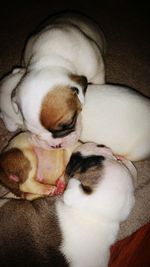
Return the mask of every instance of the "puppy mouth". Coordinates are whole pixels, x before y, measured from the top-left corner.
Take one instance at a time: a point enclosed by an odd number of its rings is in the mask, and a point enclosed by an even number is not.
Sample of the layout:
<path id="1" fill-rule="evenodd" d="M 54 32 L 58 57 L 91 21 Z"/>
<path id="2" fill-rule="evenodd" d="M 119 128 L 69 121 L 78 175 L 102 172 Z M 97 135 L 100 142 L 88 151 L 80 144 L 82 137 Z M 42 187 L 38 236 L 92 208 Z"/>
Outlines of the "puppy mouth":
<path id="1" fill-rule="evenodd" d="M 54 148 L 56 149 L 57 147 L 58 149 L 63 147 L 61 146 L 63 145 L 59 144 L 57 145 L 52 145 L 49 147 Z"/>
<path id="2" fill-rule="evenodd" d="M 36 135 L 32 134 L 31 137 L 31 138 L 33 142 L 36 146 L 41 147 L 47 149 L 56 148 L 54 149 L 58 148 L 58 149 L 62 148 L 62 144 L 60 143 L 55 145 L 51 145 L 47 142 L 43 140 Z"/>

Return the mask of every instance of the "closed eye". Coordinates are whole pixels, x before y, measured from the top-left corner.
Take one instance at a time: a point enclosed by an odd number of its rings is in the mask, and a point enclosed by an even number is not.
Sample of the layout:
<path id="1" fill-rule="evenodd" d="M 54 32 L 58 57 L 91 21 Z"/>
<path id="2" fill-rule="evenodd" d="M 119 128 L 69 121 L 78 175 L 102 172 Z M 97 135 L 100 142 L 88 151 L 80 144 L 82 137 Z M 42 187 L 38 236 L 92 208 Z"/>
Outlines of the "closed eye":
<path id="1" fill-rule="evenodd" d="M 80 185 L 82 189 L 84 192 L 84 193 L 89 194 L 93 193 L 92 192 L 92 188 L 89 186 L 87 186 L 82 184 Z"/>
<path id="2" fill-rule="evenodd" d="M 76 112 L 72 118 L 71 122 L 67 123 L 62 123 L 59 125 L 62 130 L 67 129 L 72 129 L 74 126 L 76 122 L 77 119 L 77 115 Z"/>
<path id="3" fill-rule="evenodd" d="M 71 87 L 71 90 L 78 95 L 79 93 L 79 89 L 76 87 Z"/>
<path id="4" fill-rule="evenodd" d="M 75 113 L 70 123 L 60 123 L 57 129 L 49 129 L 49 131 L 53 134 L 51 135 L 55 138 L 65 137 L 66 136 L 75 130 L 75 126 L 77 118 L 77 113 Z"/>

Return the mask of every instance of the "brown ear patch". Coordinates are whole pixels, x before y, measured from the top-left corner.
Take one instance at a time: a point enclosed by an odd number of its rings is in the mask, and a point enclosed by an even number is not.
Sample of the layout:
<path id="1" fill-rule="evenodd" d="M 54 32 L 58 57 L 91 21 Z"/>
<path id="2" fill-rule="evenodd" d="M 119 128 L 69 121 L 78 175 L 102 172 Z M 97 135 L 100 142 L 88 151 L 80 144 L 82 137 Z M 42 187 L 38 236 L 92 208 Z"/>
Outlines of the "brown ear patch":
<path id="1" fill-rule="evenodd" d="M 76 94 L 71 90 L 69 86 L 57 86 L 51 91 L 46 95 L 42 103 L 40 115 L 40 119 L 41 123 L 46 129 L 50 131 L 53 130 L 61 130 L 61 125 L 68 124 L 72 119 L 75 114 L 77 114 L 78 115 L 81 110 L 81 104 Z"/>
<path id="2" fill-rule="evenodd" d="M 16 148 L 13 148 L 9 150 L 0 154 L 0 182 L 5 186 L 11 190 L 9 191 L 11 191 L 18 196 L 20 196 L 20 194 L 19 183 L 23 183 L 28 177 L 29 172 L 31 168 L 29 160 L 25 157 L 22 151 Z"/>
<path id="3" fill-rule="evenodd" d="M 81 86 L 84 94 L 85 94 L 88 84 L 87 78 L 85 76 L 81 75 L 79 75 L 71 74 L 70 77 L 71 81 L 72 80 Z"/>

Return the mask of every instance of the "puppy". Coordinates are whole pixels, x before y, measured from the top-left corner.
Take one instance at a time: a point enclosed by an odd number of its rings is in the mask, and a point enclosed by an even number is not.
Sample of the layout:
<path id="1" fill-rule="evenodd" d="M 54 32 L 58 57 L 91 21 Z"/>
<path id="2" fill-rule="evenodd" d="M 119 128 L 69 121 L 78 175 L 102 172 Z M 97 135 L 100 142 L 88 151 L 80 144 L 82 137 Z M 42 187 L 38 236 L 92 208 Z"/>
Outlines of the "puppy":
<path id="1" fill-rule="evenodd" d="M 12 100 L 18 107 L 23 117 L 23 122 L 26 129 L 33 133 L 35 142 L 41 146 L 54 147 L 66 147 L 78 140 L 80 133 L 80 114 L 84 100 L 84 95 L 88 82 L 98 84 L 105 83 L 105 71 L 103 58 L 105 47 L 105 40 L 103 34 L 96 23 L 85 16 L 73 13 L 66 13 L 62 15 L 54 17 L 48 21 L 47 25 L 42 28 L 29 38 L 25 48 L 23 60 L 26 70 L 26 74 L 17 87 L 15 91 L 15 95 Z"/>
<path id="2" fill-rule="evenodd" d="M 14 264 L 15 267 L 20 266 L 36 267 L 49 266 L 92 267 L 106 267 L 109 260 L 109 250 L 111 245 L 115 242 L 119 228 L 119 223 L 127 218 L 134 204 L 134 179 L 136 179 L 136 171 L 132 163 L 124 159 L 121 161 L 114 156 L 109 148 L 91 143 L 87 143 L 78 147 L 72 155 L 66 169 L 65 177 L 68 184 L 64 194 L 60 197 L 54 198 L 47 197 L 31 201 L 23 200 L 11 200 L 1 207 L 0 212 L 0 249 L 1 267 L 6 267 Z"/>
<path id="3" fill-rule="evenodd" d="M 18 107 L 12 100 L 15 88 L 16 88 L 25 73 L 25 68 L 14 68 L 11 73 L 10 73 L 1 80 L 0 85 L 0 117 L 3 121 L 5 125 L 8 130 L 13 132 L 17 130 L 19 128 L 23 128 L 23 119 Z"/>
<path id="4" fill-rule="evenodd" d="M 82 112 L 82 126 L 81 141 L 86 142 L 91 141 L 107 145 L 109 147 L 112 149 L 114 154 L 119 154 L 132 161 L 142 160 L 150 156 L 150 100 L 146 97 L 132 89 L 127 87 L 114 85 L 89 85 L 86 94 L 85 99 L 85 103 Z"/>
<path id="5" fill-rule="evenodd" d="M 10 141 L 8 145 L 0 155 L 0 183 L 9 189 L 17 196 L 31 200 L 40 197 L 47 195 L 55 195 L 60 194 L 64 191 L 65 185 L 64 176 L 64 172 L 72 152 L 75 147 L 71 147 L 67 149 L 52 149 L 46 150 L 35 146 L 33 142 L 31 134 L 27 133 L 20 133 Z"/>

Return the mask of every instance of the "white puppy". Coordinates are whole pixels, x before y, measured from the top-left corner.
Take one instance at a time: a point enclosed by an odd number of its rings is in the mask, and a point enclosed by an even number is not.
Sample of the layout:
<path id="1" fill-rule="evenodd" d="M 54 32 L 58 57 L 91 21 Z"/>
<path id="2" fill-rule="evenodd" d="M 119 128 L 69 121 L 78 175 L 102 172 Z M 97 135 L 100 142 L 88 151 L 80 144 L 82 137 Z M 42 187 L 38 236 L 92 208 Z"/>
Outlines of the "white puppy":
<path id="1" fill-rule="evenodd" d="M 119 223 L 127 218 L 134 204 L 134 179 L 136 179 L 136 171 L 132 163 L 126 160 L 118 161 L 109 148 L 97 145 L 93 143 L 88 143 L 78 147 L 71 157 L 66 170 L 66 179 L 68 179 L 68 185 L 63 196 L 58 199 L 46 198 L 41 198 L 31 202 L 23 200 L 13 200 L 5 204 L 0 210 L 0 220 L 1 224 L 0 231 L 0 249 L 1 267 L 8 266 L 15 263 L 15 267 L 36 266 L 40 267 L 44 266 L 81 267 L 105 267 L 108 265 L 110 250 L 110 246 L 115 242 L 119 228 Z"/>
<path id="2" fill-rule="evenodd" d="M 103 34 L 97 24 L 88 18 L 84 16 L 73 13 L 66 13 L 62 15 L 54 17 L 48 21 L 47 25 L 42 28 L 29 38 L 25 49 L 23 61 L 24 65 L 27 70 L 26 74 L 19 84 L 15 92 L 16 94 L 13 100 L 18 106 L 23 118 L 26 129 L 33 133 L 35 142 L 39 142 L 41 139 L 46 142 L 45 145 L 55 147 L 65 147 L 74 142 L 78 139 L 80 132 L 79 114 L 82 108 L 84 101 L 84 95 L 88 82 L 96 84 L 100 84 L 105 82 L 105 71 L 103 58 L 105 47 L 105 42 Z M 39 144 L 44 146 L 44 142 Z"/>
<path id="3" fill-rule="evenodd" d="M 85 142 L 90 141 L 96 142 L 100 144 L 105 144 L 113 150 L 113 153 L 121 155 L 129 159 L 129 160 L 136 161 L 144 159 L 150 156 L 150 100 L 146 97 L 132 89 L 127 87 L 114 85 L 97 85 L 99 86 L 90 85 L 87 90 L 85 100 L 85 104 L 83 108 L 82 115 L 82 126 L 81 141 Z"/>
<path id="4" fill-rule="evenodd" d="M 106 267 L 108 264 L 110 252 L 110 246 L 115 242 L 119 228 L 119 223 L 127 218 L 134 204 L 134 183 L 136 180 L 137 173 L 135 168 L 131 162 L 124 159 L 118 161 L 109 148 L 91 143 L 86 143 L 88 144 L 81 145 L 73 154 L 67 167 L 66 172 L 69 178 L 69 183 L 67 189 L 64 194 L 64 203 L 58 203 L 57 208 L 61 216 L 60 219 L 62 231 L 64 239 L 61 246 L 61 250 L 69 261 L 71 267 Z"/>

